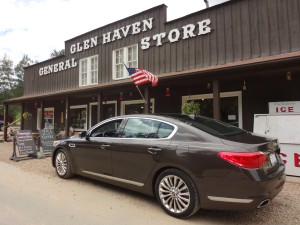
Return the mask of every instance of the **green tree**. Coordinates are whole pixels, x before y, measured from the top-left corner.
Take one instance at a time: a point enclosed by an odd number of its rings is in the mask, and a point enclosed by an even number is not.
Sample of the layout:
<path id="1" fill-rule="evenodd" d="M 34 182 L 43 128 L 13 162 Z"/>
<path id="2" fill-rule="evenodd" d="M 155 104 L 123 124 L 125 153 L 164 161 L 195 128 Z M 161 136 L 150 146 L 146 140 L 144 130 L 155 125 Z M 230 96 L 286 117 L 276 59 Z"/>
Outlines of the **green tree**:
<path id="1" fill-rule="evenodd" d="M 55 49 L 51 52 L 50 57 L 50 58 L 54 58 L 65 54 L 65 50 L 63 49 L 59 51 L 58 51 Z"/>
<path id="2" fill-rule="evenodd" d="M 15 68 L 13 68 L 13 61 L 9 59 L 8 55 L 4 55 L 4 57 L 0 59 L 0 115 L 3 116 L 4 112 L 4 107 L 2 103 L 4 100 L 12 98 L 19 97 L 23 95 L 23 86 L 24 68 L 34 63 L 33 62 L 27 55 L 24 55 L 21 61 L 17 64 Z M 13 121 L 19 118 L 21 113 L 21 109 L 20 105 L 10 105 L 9 110 L 9 115 L 13 117 Z"/>
<path id="3" fill-rule="evenodd" d="M 27 56 L 29 55 L 24 55 L 21 61 L 16 65 L 14 69 L 15 75 L 15 85 L 12 91 L 13 93 L 13 97 L 18 97 L 23 95 L 24 74 L 24 68 L 29 66 L 33 64 L 34 62 Z"/>
<path id="4" fill-rule="evenodd" d="M 11 89 L 13 85 L 13 78 L 14 74 L 13 67 L 13 61 L 9 59 L 9 57 L 5 54 L 0 60 L 0 92 L 1 94 L 10 90 L 12 90 Z"/>

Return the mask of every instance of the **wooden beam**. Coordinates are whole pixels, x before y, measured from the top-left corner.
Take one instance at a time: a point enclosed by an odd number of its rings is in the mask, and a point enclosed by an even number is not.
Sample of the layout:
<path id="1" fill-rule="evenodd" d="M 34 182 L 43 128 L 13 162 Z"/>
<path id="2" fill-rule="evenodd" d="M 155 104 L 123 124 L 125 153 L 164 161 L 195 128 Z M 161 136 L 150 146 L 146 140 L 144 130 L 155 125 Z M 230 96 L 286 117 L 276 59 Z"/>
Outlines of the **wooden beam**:
<path id="1" fill-rule="evenodd" d="M 220 120 L 221 116 L 220 118 L 220 111 L 221 113 L 220 106 L 220 96 L 219 81 L 218 79 L 214 79 L 213 82 L 213 115 L 214 119 Z"/>
<path id="2" fill-rule="evenodd" d="M 4 141 L 7 142 L 8 140 L 7 133 L 8 117 L 8 104 L 5 104 L 4 102 Z"/>

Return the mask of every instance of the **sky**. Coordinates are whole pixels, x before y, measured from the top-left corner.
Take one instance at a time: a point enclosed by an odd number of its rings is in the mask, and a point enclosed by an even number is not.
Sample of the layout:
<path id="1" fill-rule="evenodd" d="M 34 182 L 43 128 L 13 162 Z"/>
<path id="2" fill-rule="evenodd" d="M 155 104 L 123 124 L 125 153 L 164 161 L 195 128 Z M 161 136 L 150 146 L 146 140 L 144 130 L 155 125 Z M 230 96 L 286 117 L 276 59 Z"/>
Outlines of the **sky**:
<path id="1" fill-rule="evenodd" d="M 168 6 L 167 11 L 167 20 L 169 21 L 192 13 L 207 8 L 203 0 L 110 0 L 106 1 L 100 0 L 0 0 L 0 58 L 4 57 L 5 54 L 12 60 L 15 66 L 21 60 L 24 54 L 28 55 L 32 60 L 40 62 L 49 59 L 51 53 L 54 49 L 59 51 L 64 48 L 65 41 L 108 24 L 122 19 L 159 5 L 164 4 Z M 222 3 L 229 0 L 208 0 L 210 6 Z"/>

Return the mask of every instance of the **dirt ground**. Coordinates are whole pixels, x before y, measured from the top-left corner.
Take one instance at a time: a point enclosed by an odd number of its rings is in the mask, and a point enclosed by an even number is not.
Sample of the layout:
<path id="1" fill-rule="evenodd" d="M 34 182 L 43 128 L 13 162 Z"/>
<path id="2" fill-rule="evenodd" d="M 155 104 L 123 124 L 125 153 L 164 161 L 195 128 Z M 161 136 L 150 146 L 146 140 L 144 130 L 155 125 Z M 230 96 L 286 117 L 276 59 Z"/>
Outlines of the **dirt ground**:
<path id="1" fill-rule="evenodd" d="M 152 198 L 133 192 L 81 177 L 76 177 L 70 180 L 59 179 L 56 174 L 54 169 L 51 165 L 50 157 L 39 159 L 32 159 L 15 162 L 9 159 L 13 151 L 13 146 L 12 142 L 6 143 L 1 142 L 0 145 L 0 180 L 5 179 L 5 188 L 10 184 L 12 189 L 20 185 L 29 185 L 35 194 L 38 190 L 37 188 L 43 189 L 50 185 L 46 196 L 35 199 L 34 194 L 28 196 L 38 202 L 41 198 L 49 204 L 54 202 L 60 205 L 64 205 L 68 207 L 67 218 L 59 224 L 70 224 L 74 225 L 79 224 L 142 224 L 170 224 L 174 225 L 179 224 L 284 224 L 300 224 L 300 187 L 299 178 L 295 179 L 289 178 L 283 190 L 271 203 L 268 207 L 250 212 L 217 211 L 215 210 L 201 210 L 191 218 L 184 220 L 175 219 L 165 214 L 158 204 Z M 0 224 L 10 225 L 15 223 L 1 223 L 5 220 L 4 213 L 0 219 Z M 54 224 L 50 217 L 49 220 L 39 224 Z M 60 215 L 60 212 L 56 212 L 54 208 L 49 206 L 50 212 L 52 209 L 54 214 Z M 7 208 L 1 209 L 1 202 L 0 205 L 0 212 L 10 212 Z M 17 180 L 13 178 L 13 174 L 21 177 Z M 81 219 L 86 217 L 90 219 L 86 220 Z M 23 224 L 36 224 L 31 222 Z M 36 182 L 31 184 L 29 180 Z M 23 192 L 17 189 L 19 194 Z M 96 202 L 94 197 L 100 200 Z M 81 221 L 90 221 L 86 223 Z"/>

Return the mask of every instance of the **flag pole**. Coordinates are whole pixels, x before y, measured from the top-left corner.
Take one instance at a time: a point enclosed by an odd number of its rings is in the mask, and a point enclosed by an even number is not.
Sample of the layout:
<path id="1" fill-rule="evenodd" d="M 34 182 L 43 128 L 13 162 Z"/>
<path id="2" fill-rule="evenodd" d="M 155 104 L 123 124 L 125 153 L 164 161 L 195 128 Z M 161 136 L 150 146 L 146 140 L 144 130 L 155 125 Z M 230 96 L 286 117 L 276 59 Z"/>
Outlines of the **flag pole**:
<path id="1" fill-rule="evenodd" d="M 136 87 L 144 101 L 145 103 L 145 99 L 140 90 L 138 86 L 136 86 Z"/>
<path id="2" fill-rule="evenodd" d="M 144 101 L 145 103 L 145 99 L 140 90 L 138 86 L 136 86 L 137 89 L 139 93 Z M 128 68 L 125 64 L 126 63 L 123 63 L 127 70 L 129 73 Z"/>

